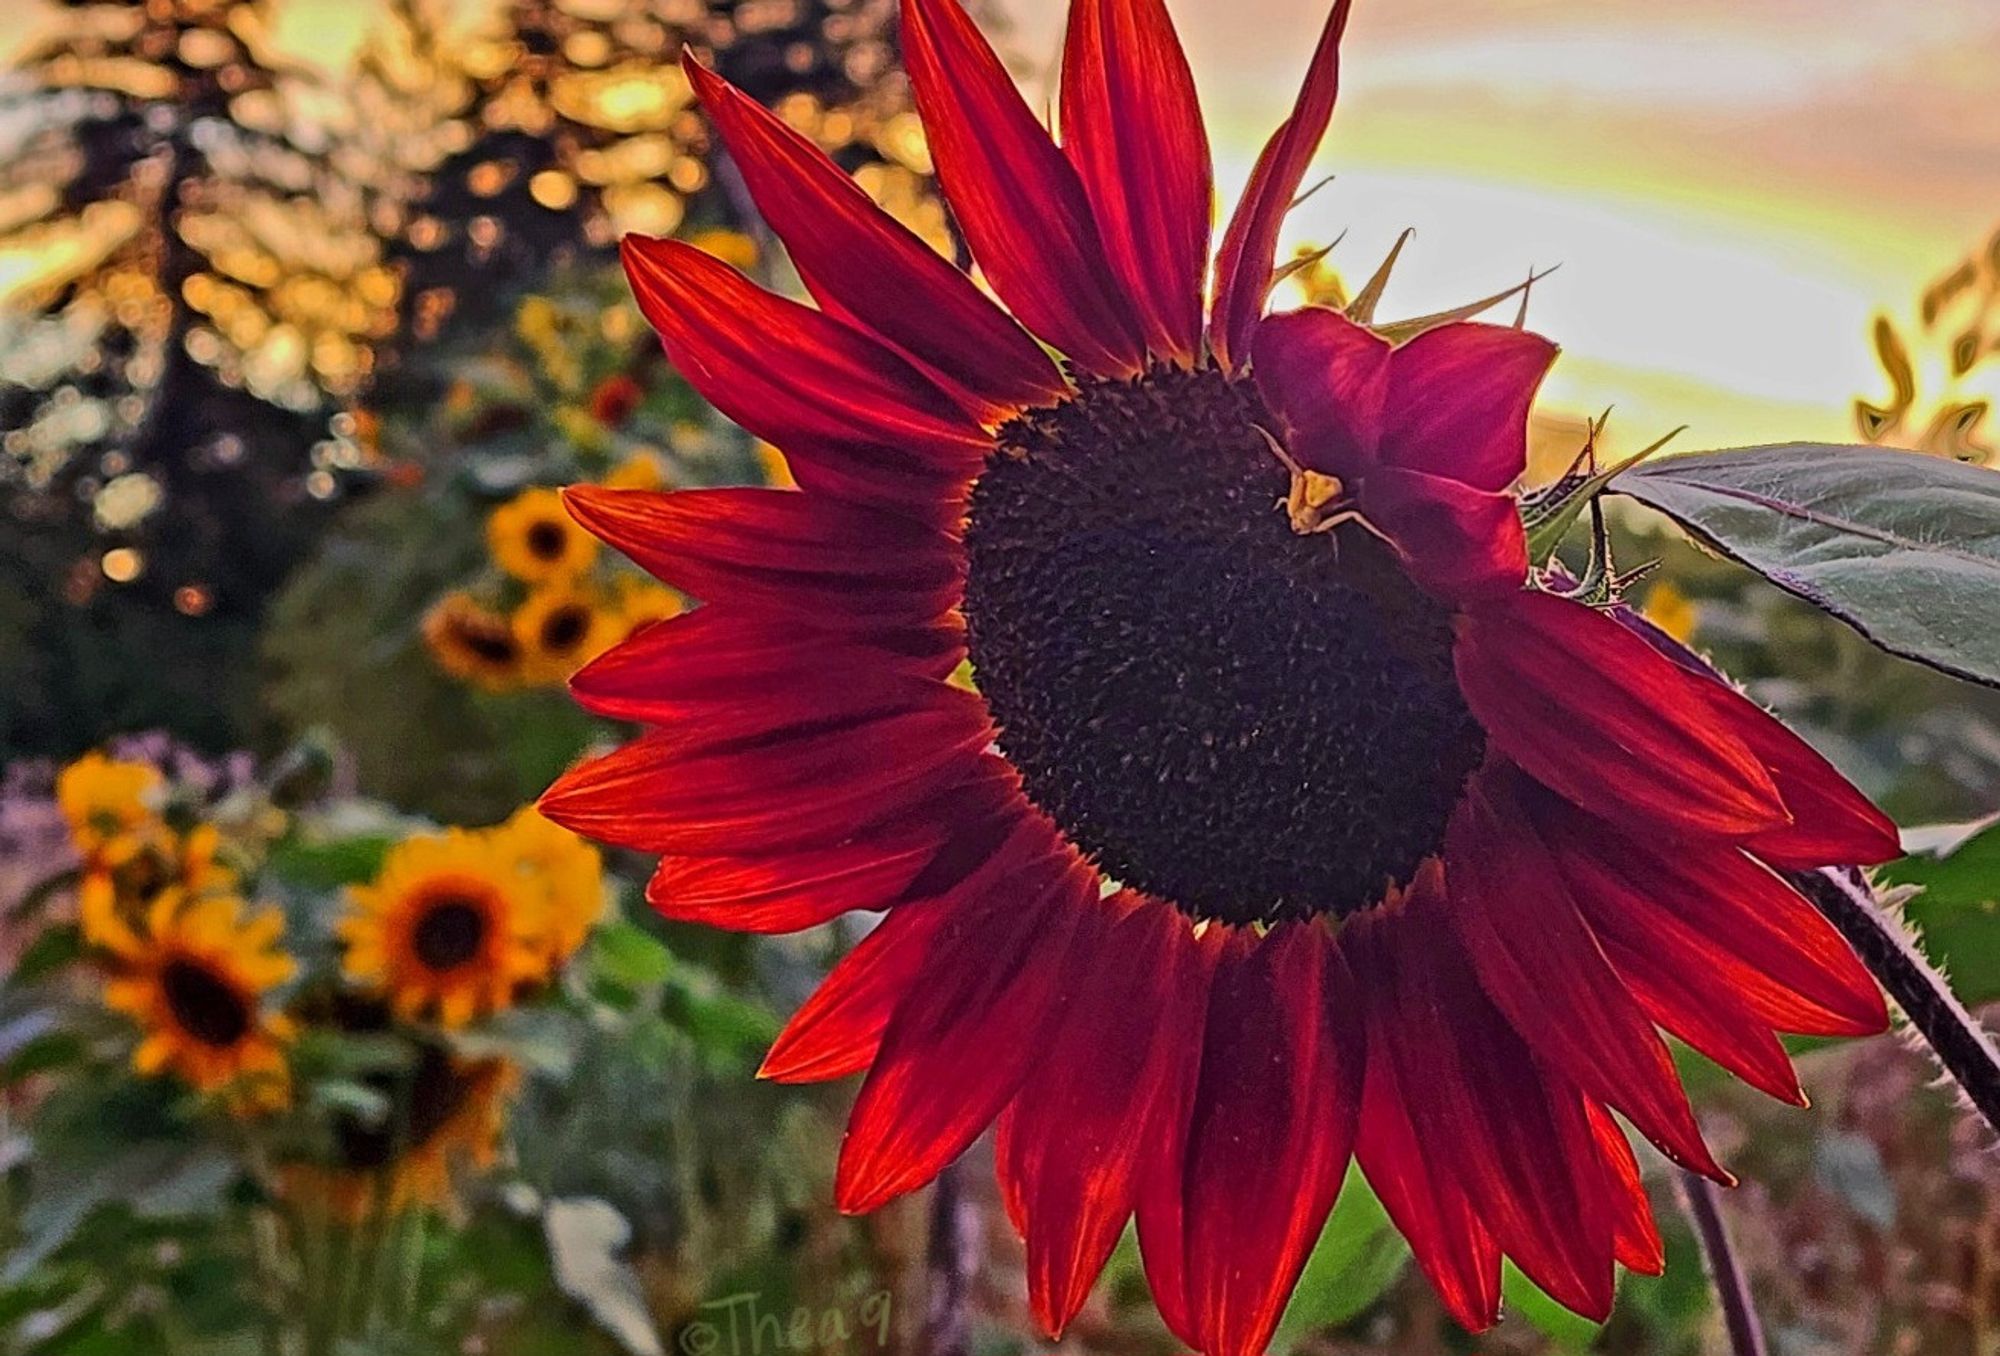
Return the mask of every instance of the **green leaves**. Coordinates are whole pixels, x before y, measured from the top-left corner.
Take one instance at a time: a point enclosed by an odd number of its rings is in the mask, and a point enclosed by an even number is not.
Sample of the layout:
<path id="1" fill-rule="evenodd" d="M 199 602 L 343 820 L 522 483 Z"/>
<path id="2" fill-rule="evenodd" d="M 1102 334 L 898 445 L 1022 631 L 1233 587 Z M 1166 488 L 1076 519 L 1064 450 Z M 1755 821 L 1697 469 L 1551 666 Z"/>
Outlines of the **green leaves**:
<path id="1" fill-rule="evenodd" d="M 1411 1251 L 1356 1164 L 1350 1163 L 1342 1191 L 1281 1321 L 1272 1348 L 1279 1351 L 1290 1350 L 1315 1332 L 1351 1321 L 1379 1299 L 1401 1275 Z"/>
<path id="2" fill-rule="evenodd" d="M 1909 855 L 1879 871 L 1884 884 L 1922 887 L 1902 908 L 1903 917 L 1916 927 L 1923 951 L 1949 975 L 1954 990 L 1966 1004 L 1976 1006 L 2000 998 L 2000 819 L 1987 819 L 1974 824 L 1917 829 L 1905 833 Z"/>
<path id="3" fill-rule="evenodd" d="M 1915 453 L 1819 444 L 1787 444 L 1677 458 L 1627 469 L 1611 487 L 1673 518 L 1695 538 L 1846 623 L 1883 648 L 1951 674 L 2000 687 L 2000 474 Z"/>

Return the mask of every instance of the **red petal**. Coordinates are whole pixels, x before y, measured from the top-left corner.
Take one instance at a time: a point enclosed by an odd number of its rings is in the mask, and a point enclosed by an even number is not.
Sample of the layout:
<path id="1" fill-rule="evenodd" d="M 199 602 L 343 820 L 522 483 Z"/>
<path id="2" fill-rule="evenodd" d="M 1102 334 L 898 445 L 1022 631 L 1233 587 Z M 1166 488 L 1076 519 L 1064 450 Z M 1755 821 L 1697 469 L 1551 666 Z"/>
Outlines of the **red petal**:
<path id="1" fill-rule="evenodd" d="M 1678 667 L 1619 624 L 1589 606 L 1545 593 L 1524 592 L 1483 601 L 1460 615 L 1455 661 L 1459 682 L 1469 706 L 1495 745 L 1536 779 L 1565 797 L 1636 828 L 1742 837 L 1789 822 L 1761 759 L 1710 712 L 1700 678 Z"/>
<path id="2" fill-rule="evenodd" d="M 1363 1036 L 1351 978 L 1326 933 L 1315 925 L 1286 925 L 1242 953 L 1226 957 L 1210 992 L 1201 1074 L 1188 1129 L 1183 1188 L 1187 1302 L 1206 1356 L 1258 1356 L 1263 1352 L 1339 1191 L 1350 1155 L 1361 1096 Z"/>
<path id="3" fill-rule="evenodd" d="M 923 812 L 939 795 L 973 775 L 979 751 L 992 737 L 982 703 L 970 694 L 938 684 L 925 703 L 827 723 L 807 714 L 756 737 L 706 742 L 706 726 L 651 734 L 566 772 L 541 798 L 542 813 L 581 834 L 648 851 L 699 856 L 730 855 L 830 846 L 864 828 Z"/>
<path id="4" fill-rule="evenodd" d="M 957 520 L 962 489 L 978 472 L 992 441 L 949 395 L 881 342 L 829 315 L 765 291 L 734 269 L 685 243 L 628 234 L 620 250 L 635 295 L 677 369 L 726 416 L 784 449 L 801 486 L 858 503 L 923 514 L 943 524 Z"/>
<path id="5" fill-rule="evenodd" d="M 726 142 L 765 221 L 781 239 L 808 289 L 827 312 L 876 334 L 992 410 L 1051 403 L 1068 389 L 1065 381 L 1040 347 L 966 276 L 880 207 L 811 141 L 688 56 L 682 63 L 703 105 Z"/>
<path id="6" fill-rule="evenodd" d="M 895 910 L 842 959 L 784 1027 L 759 1070 L 759 1077 L 790 1083 L 826 1081 L 856 1073 L 872 1064 L 891 1015 L 919 973 L 948 907 L 935 902 L 918 907 Z"/>
<path id="7" fill-rule="evenodd" d="M 579 486 L 564 491 L 565 503 L 578 522 L 661 579 L 707 602 L 751 604 L 831 628 L 858 629 L 931 625 L 958 604 L 962 572 L 959 549 L 949 536 L 903 517 L 837 504 L 819 496 L 774 489 L 734 488 L 659 492 Z"/>
<path id="8" fill-rule="evenodd" d="M 926 1183 L 966 1148 L 1008 1103 L 1031 1067 L 1045 1056 L 1047 1039 L 1082 980 L 1072 953 L 1095 955 L 1095 947 L 1073 945 L 1079 928 L 1100 928 L 1104 917 L 1095 873 L 1063 854 L 1049 854 L 1001 876 L 985 893 L 952 901 L 919 976 L 895 1011 L 852 1113 L 837 1172 L 836 1201 L 844 1213 L 864 1213 Z"/>
<path id="9" fill-rule="evenodd" d="M 1304 465 L 1333 475 L 1356 477 L 1375 463 L 1384 403 L 1387 397 L 1391 348 L 1388 342 L 1333 310 L 1316 307 L 1266 317 L 1256 328 L 1253 371 L 1262 397 L 1283 422 L 1288 450 Z"/>
<path id="10" fill-rule="evenodd" d="M 1719 720 L 1762 760 L 1794 820 L 1791 825 L 1755 835 L 1744 845 L 1773 866 L 1807 870 L 1828 865 L 1878 865 L 1903 855 L 1897 826 L 1817 751 L 1748 698 L 1719 682 L 1710 684 L 1709 703 Z"/>
<path id="11" fill-rule="evenodd" d="M 1361 511 L 1403 550 L 1405 569 L 1422 587 L 1443 600 L 1460 603 L 1517 592 L 1527 577 L 1528 556 L 1518 503 L 1512 495 L 1477 490 L 1461 482 L 1385 464 L 1368 472 L 1359 483 L 1358 500 Z"/>
<path id="12" fill-rule="evenodd" d="M 570 690 L 583 707 L 611 719 L 660 724 L 699 717 L 717 707 L 752 699 L 813 700 L 858 676 L 897 675 L 942 679 L 953 671 L 963 654 L 963 638 L 947 624 L 852 637 L 813 635 L 787 619 L 779 623 L 760 613 L 710 605 L 650 626 L 591 662 L 571 679 Z"/>
<path id="13" fill-rule="evenodd" d="M 1000 296 L 1030 329 L 1083 368 L 1106 376 L 1133 373 L 1144 364 L 1144 342 L 1100 239 L 1087 197 L 1073 167 L 1049 138 L 993 51 L 957 0 L 903 0 L 904 55 L 940 184 L 982 270 Z"/>
<path id="14" fill-rule="evenodd" d="M 1593 1137 L 1602 1152 L 1615 1211 L 1614 1244 L 1618 1261 L 1629 1269 L 1647 1275 L 1662 1275 L 1665 1263 L 1664 1249 L 1631 1143 L 1607 1109 L 1587 1098 L 1585 1104 Z"/>
<path id="15" fill-rule="evenodd" d="M 1396 350 L 1392 360 L 1381 447 L 1384 462 L 1458 481 L 1489 493 L 1504 490 L 1526 470 L 1528 416 L 1536 391 L 1556 356 L 1556 346 L 1540 336 L 1503 326 L 1461 322 L 1427 331 Z"/>
<path id="16" fill-rule="evenodd" d="M 1623 834 L 1575 808 L 1542 801 L 1535 809 L 1594 930 L 1652 958 L 1659 966 L 1734 994 L 1755 1018 L 1778 1030 L 1827 1035 L 1870 1035 L 1887 1028 L 1887 1012 L 1879 988 L 1839 934 L 1807 900 L 1778 876 L 1729 846 L 1682 842 L 1656 846 L 1635 835 Z"/>
<path id="17" fill-rule="evenodd" d="M 1227 228 L 1217 257 L 1215 298 L 1211 308 L 1210 343 L 1224 369 L 1238 368 L 1249 358 L 1252 339 L 1271 287 L 1280 228 L 1300 189 L 1304 173 L 1325 132 L 1338 92 L 1340 43 L 1352 0 L 1337 0 L 1319 39 L 1293 113 L 1268 142 L 1256 163 L 1242 199 Z"/>
<path id="18" fill-rule="evenodd" d="M 1062 131 L 1064 147 L 1087 193 L 1112 269 L 1135 310 L 1152 354 L 1191 363 L 1200 354 L 1203 294 L 1211 223 L 1213 188 L 1209 146 L 1190 70 L 1162 0 L 1078 0 L 1071 6 L 1062 72 Z"/>
<path id="19" fill-rule="evenodd" d="M 1902 855 L 1897 827 L 1816 750 L 1735 689 L 1703 659 L 1628 605 L 1611 610 L 1612 617 L 1672 662 L 1704 680 L 1707 699 L 1717 715 L 1762 759 L 1795 822 L 1788 826 L 1755 835 L 1746 845 L 1775 867 L 1802 870 L 1828 865 L 1873 865 Z"/>
<path id="20" fill-rule="evenodd" d="M 931 822 L 898 834 L 816 850 L 755 857 L 667 857 L 661 861 L 645 892 L 648 902 L 667 918 L 752 933 L 784 933 L 816 926 L 850 910 L 882 910 L 893 904 L 937 852 L 947 833 L 942 825 Z"/>
<path id="21" fill-rule="evenodd" d="M 1188 1255 L 1185 1246 L 1184 1172 L 1189 1125 L 1200 1074 L 1210 986 L 1222 956 L 1248 946 L 1250 935 L 1231 929 L 1211 928 L 1195 939 L 1196 975 L 1181 1031 L 1162 1031 L 1161 1038 L 1172 1054 L 1165 1070 L 1161 1126 L 1152 1141 L 1143 1145 L 1135 1213 L 1137 1233 L 1148 1283 L 1163 1322 L 1176 1337 L 1193 1348 L 1200 1345 L 1188 1300 Z"/>
<path id="22" fill-rule="evenodd" d="M 1077 997 L 1062 1027 L 1000 1122 L 999 1161 L 1001 1180 L 1026 1240 L 1030 1298 L 1037 1320 L 1052 1337 L 1060 1333 L 1082 1305 L 1134 1208 L 1143 1147 L 1167 1132 L 1164 1121 L 1175 1109 L 1173 1073 L 1182 1041 L 1199 1042 L 1205 998 L 1205 970 L 1187 920 L 1170 906 L 1127 896 L 1111 905 L 1131 910 L 1103 935 L 1089 984 Z"/>
<path id="23" fill-rule="evenodd" d="M 1708 1153 L 1665 1045 L 1598 946 L 1522 802 L 1539 791 L 1511 768 L 1492 766 L 1475 776 L 1447 831 L 1446 868 L 1452 919 L 1487 994 L 1543 1060 L 1558 1067 L 1592 1096 L 1621 1110 L 1675 1162 L 1720 1180 L 1730 1180 Z"/>
<path id="24" fill-rule="evenodd" d="M 1455 1321 L 1471 1332 L 1483 1331 L 1497 1321 L 1500 1302 L 1500 1250 L 1460 1182 L 1459 1146 L 1420 1137 L 1411 1119 L 1412 1088 L 1440 1076 L 1436 1051 L 1412 1046 L 1401 1018 L 1408 981 L 1399 976 L 1395 946 L 1382 943 L 1381 932 L 1394 923 L 1369 919 L 1347 929 L 1341 940 L 1352 970 L 1358 977 L 1366 1015 L 1367 1065 L 1355 1156 L 1397 1228 L 1409 1241 L 1417 1261 Z"/>
<path id="25" fill-rule="evenodd" d="M 1801 1106 L 1808 1104 L 1790 1061 L 1771 1029 L 1742 1000 L 1725 976 L 1688 970 L 1657 948 L 1637 945 L 1604 927 L 1591 913 L 1605 955 L 1653 1022 L 1746 1082 L 1778 1100 Z"/>
<path id="26" fill-rule="evenodd" d="M 1373 946 L 1394 951 L 1398 1010 L 1389 1020 L 1398 1033 L 1395 1047 L 1412 1128 L 1438 1172 L 1451 1172 L 1500 1246 L 1537 1285 L 1566 1306 L 1600 1320 L 1609 1312 L 1614 1292 L 1612 1207 L 1584 1114 L 1584 1100 L 1567 1077 L 1537 1059 L 1483 992 L 1435 894 L 1417 892 L 1399 912 L 1354 920 L 1381 934 Z"/>

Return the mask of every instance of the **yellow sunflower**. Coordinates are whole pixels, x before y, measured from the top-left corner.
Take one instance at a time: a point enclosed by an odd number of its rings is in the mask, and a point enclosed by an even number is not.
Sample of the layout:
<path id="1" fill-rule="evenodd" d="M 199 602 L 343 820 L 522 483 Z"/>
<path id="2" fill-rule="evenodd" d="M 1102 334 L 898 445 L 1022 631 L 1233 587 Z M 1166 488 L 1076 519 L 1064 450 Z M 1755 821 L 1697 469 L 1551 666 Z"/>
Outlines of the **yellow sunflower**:
<path id="1" fill-rule="evenodd" d="M 669 486 L 670 478 L 659 454 L 651 449 L 641 449 L 631 454 L 605 477 L 601 483 L 610 488 L 661 490 Z"/>
<path id="2" fill-rule="evenodd" d="M 177 891 L 183 900 L 195 900 L 234 889 L 237 874 L 217 859 L 222 841 L 215 824 L 201 823 L 182 834 L 155 822 L 118 837 L 87 861 L 79 889 L 78 920 L 86 942 L 115 951 L 128 948 L 144 928 L 156 902 L 167 891 Z"/>
<path id="3" fill-rule="evenodd" d="M 499 1158 L 508 1105 L 520 1079 L 517 1068 L 505 1059 L 462 1059 L 426 1042 L 408 1079 L 381 1089 L 393 1104 L 390 1116 L 379 1124 L 337 1119 L 333 1126 L 333 1162 L 289 1164 L 280 1171 L 279 1192 L 299 1206 L 355 1226 L 378 1212 L 392 1214 L 410 1207 L 440 1208 L 451 1202 L 459 1174 L 489 1169 Z"/>
<path id="4" fill-rule="evenodd" d="M 536 584 L 572 578 L 587 569 L 596 558 L 599 543 L 568 516 L 557 489 L 533 486 L 494 511 L 487 520 L 487 540 L 492 557 L 502 570 L 525 583 Z"/>
<path id="5" fill-rule="evenodd" d="M 1643 611 L 1646 617 L 1677 640 L 1685 644 L 1691 641 L 1699 620 L 1699 608 L 1696 602 L 1669 580 L 1662 579 L 1654 584 L 1648 592 L 1643 605 Z"/>
<path id="6" fill-rule="evenodd" d="M 413 1020 L 428 1016 L 447 1026 L 461 1026 L 512 1005 L 518 987 L 541 976 L 540 941 L 545 922 L 541 898 L 492 835 L 453 829 L 442 834 L 408 839 L 389 850 L 374 883 L 349 888 L 349 910 L 336 929 L 346 945 L 343 972 L 357 985 L 385 999 L 400 1017 Z"/>
<path id="7" fill-rule="evenodd" d="M 604 912 L 606 897 L 601 853 L 594 845 L 543 817 L 533 805 L 521 807 L 494 835 L 508 853 L 521 877 L 544 894 L 540 955 L 550 971 L 564 963 L 579 949 Z"/>
<path id="8" fill-rule="evenodd" d="M 143 934 L 129 933 L 113 946 L 113 972 L 102 990 L 105 1005 L 132 1018 L 143 1034 L 132 1055 L 135 1069 L 150 1076 L 170 1072 L 203 1093 L 223 1093 L 255 1106 L 282 1106 L 289 1092 L 284 1049 L 295 1032 L 289 1019 L 264 1007 L 265 996 L 294 973 L 294 962 L 279 945 L 284 921 L 274 908 L 249 913 L 243 900 L 230 894 L 190 900 L 178 889 L 167 889 L 154 902 Z"/>
<path id="9" fill-rule="evenodd" d="M 530 681 L 553 683 L 564 681 L 584 664 L 623 638 L 628 630 L 612 607 L 595 591 L 566 584 L 554 584 L 535 589 L 512 616 L 512 629 L 523 655 L 523 670 Z"/>
<path id="10" fill-rule="evenodd" d="M 483 608 L 468 594 L 457 592 L 446 596 L 431 608 L 424 619 L 423 634 L 427 646 L 438 665 L 449 674 L 490 691 L 502 691 L 521 684 L 523 653 L 506 617 Z"/>
<path id="11" fill-rule="evenodd" d="M 752 457 L 759 470 L 762 484 L 770 488 L 797 489 L 797 484 L 784 453 L 771 443 L 760 439 L 752 444 Z"/>
<path id="12" fill-rule="evenodd" d="M 76 847 L 88 860 L 122 839 L 155 823 L 166 781 L 158 769 L 147 763 L 114 760 L 94 751 L 65 766 L 57 776 L 56 798 Z"/>
<path id="13" fill-rule="evenodd" d="M 615 589 L 615 611 L 622 638 L 628 637 L 653 622 L 670 619 L 683 613 L 687 607 L 686 599 L 675 590 L 648 579 L 627 575 L 620 578 Z"/>

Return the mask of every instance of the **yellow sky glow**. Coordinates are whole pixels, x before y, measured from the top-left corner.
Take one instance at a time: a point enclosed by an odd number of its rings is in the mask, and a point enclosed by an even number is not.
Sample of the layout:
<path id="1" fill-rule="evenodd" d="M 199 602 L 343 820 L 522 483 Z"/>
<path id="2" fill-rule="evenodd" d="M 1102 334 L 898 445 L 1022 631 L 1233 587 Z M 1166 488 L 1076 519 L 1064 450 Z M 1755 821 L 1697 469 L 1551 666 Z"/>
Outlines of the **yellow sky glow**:
<path id="1" fill-rule="evenodd" d="M 1348 277 L 1365 276 L 1404 226 L 1417 230 L 1383 306 L 1384 318 L 1427 312 L 1500 289 L 1535 267 L 1562 266 L 1535 290 L 1529 321 L 1565 349 L 1545 395 L 1570 413 L 1617 405 L 1613 449 L 1688 422 L 1687 448 L 1799 438 L 1850 441 L 1852 398 L 1882 393 L 1865 334 L 1875 312 L 1908 313 L 1921 288 L 2000 222 L 2000 5 L 1991 0 L 1680 0 L 1360 0 L 1346 46 L 1343 98 L 1314 172 L 1339 177 L 1292 216 L 1288 243 L 1321 243 L 1348 232 L 1333 260 Z M 1203 90 L 1225 203 L 1234 198 L 1264 137 L 1285 115 L 1323 12 L 1320 0 L 1170 0 Z M 350 0 L 279 0 L 273 31 L 287 51 L 324 64 L 345 59 L 374 13 Z M 1027 64 L 1047 65 L 1058 49 L 1064 0 L 996 0 L 1009 19 L 1003 42 Z M 460 0 L 460 15 L 474 20 L 493 0 Z M 1982 391 L 2000 403 L 2000 375 Z"/>

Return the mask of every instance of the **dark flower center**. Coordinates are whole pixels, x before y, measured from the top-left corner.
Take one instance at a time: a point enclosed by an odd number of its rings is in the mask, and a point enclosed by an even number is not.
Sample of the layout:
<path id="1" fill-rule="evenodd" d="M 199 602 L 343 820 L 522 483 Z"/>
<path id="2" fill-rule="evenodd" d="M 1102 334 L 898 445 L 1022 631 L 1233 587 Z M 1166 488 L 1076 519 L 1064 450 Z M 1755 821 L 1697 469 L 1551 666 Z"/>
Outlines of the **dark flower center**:
<path id="1" fill-rule="evenodd" d="M 488 925 L 485 911 L 473 901 L 447 897 L 431 902 L 415 926 L 412 943 L 416 956 L 427 968 L 438 971 L 450 970 L 467 963 L 477 956 L 485 939 Z"/>
<path id="2" fill-rule="evenodd" d="M 1485 744 L 1455 685 L 1449 612 L 1408 580 L 1391 551 L 1356 525 L 1314 537 L 1295 535 L 1279 505 L 1290 479 L 1258 429 L 1279 427 L 1249 381 L 1165 368 L 1128 381 L 1089 381 L 1069 400 L 1010 421 L 970 500 L 966 610 L 974 676 L 998 724 L 1000 748 L 1021 773 L 1029 796 L 1113 879 L 1175 903 L 1192 916 L 1240 924 L 1349 913 L 1372 905 L 1441 848 L 1446 823 Z"/>
<path id="3" fill-rule="evenodd" d="M 362 1122 L 349 1117 L 337 1117 L 333 1127 L 342 1164 L 354 1170 L 381 1169 L 401 1153 L 424 1146 L 447 1124 L 473 1093 L 472 1080 L 459 1072 L 447 1050 L 427 1040 L 419 1044 L 413 1069 L 372 1072 L 360 1081 L 390 1101 L 392 1113 L 378 1121 Z"/>
<path id="4" fill-rule="evenodd" d="M 525 534 L 525 543 L 530 554 L 541 561 L 555 561 L 563 556 L 568 538 L 564 524 L 542 518 L 531 524 Z"/>
<path id="5" fill-rule="evenodd" d="M 180 1027 L 195 1040 L 211 1047 L 228 1048 L 247 1035 L 252 1021 L 249 1006 L 237 988 L 200 963 L 185 959 L 173 959 L 162 969 L 160 983 L 169 1010 Z"/>
<path id="6" fill-rule="evenodd" d="M 590 613 L 586 607 L 579 605 L 567 605 L 551 611 L 542 623 L 539 633 L 543 648 L 550 653 L 561 653 L 574 648 L 581 643 L 589 629 Z"/>

